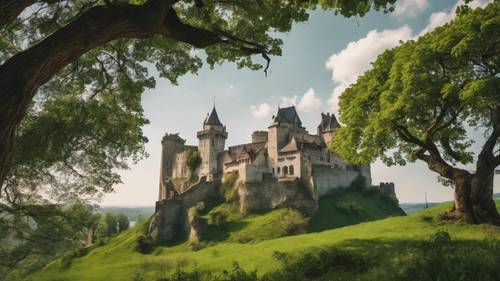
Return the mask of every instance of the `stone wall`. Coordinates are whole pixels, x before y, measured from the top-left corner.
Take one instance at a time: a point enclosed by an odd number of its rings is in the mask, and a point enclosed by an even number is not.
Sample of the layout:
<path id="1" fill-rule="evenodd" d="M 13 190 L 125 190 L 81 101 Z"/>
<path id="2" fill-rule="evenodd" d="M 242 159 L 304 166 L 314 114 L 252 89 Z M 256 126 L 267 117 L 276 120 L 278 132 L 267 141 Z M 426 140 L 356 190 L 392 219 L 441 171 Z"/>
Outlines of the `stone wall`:
<path id="1" fill-rule="evenodd" d="M 218 189 L 220 185 L 220 181 L 213 181 L 207 182 L 205 177 L 201 177 L 199 181 L 191 186 L 188 190 L 178 196 L 183 201 L 183 207 L 187 209 L 208 198 L 209 197 L 219 194 Z"/>
<path id="2" fill-rule="evenodd" d="M 148 234 L 154 241 L 163 242 L 169 241 L 173 238 L 178 234 L 180 230 L 184 229 L 185 222 L 181 218 L 185 216 L 185 212 L 182 207 L 182 201 L 175 199 L 165 199 L 167 200 L 157 201 L 156 204 L 155 213 L 152 218 L 149 225 Z"/>
<path id="3" fill-rule="evenodd" d="M 348 187 L 357 176 L 361 175 L 366 176 L 361 173 L 360 169 L 356 169 L 351 166 L 347 166 L 347 169 L 338 168 L 329 166 L 321 165 L 312 165 L 312 172 L 313 182 L 316 192 L 317 198 L 327 194 L 331 191 L 343 187 Z M 371 179 L 366 179 L 367 183 L 371 183 Z"/>
<path id="4" fill-rule="evenodd" d="M 239 175 L 238 181 L 243 182 L 262 182 L 263 180 L 264 174 L 268 174 L 271 173 L 270 168 L 266 166 L 257 165 L 251 164 L 243 163 L 239 165 L 238 173 Z"/>
<path id="5" fill-rule="evenodd" d="M 189 232 L 191 227 L 188 218 L 188 209 L 197 203 L 205 200 L 208 198 L 219 194 L 218 189 L 220 185 L 220 181 L 215 181 L 207 182 L 205 177 L 201 177 L 199 181 L 193 185 L 185 192 L 176 196 L 175 198 L 162 200 L 156 202 L 156 210 L 150 222 L 148 234 L 154 241 L 163 242 L 169 241 L 179 234 Z"/>
<path id="6" fill-rule="evenodd" d="M 283 207 L 291 207 L 299 210 L 307 214 L 311 215 L 317 208 L 316 202 L 311 195 L 304 184 L 298 179 L 287 181 L 278 181 L 274 178 L 266 177 L 264 181 L 257 183 L 238 183 L 238 189 L 240 208 L 243 213 L 248 213 L 257 211 L 273 209 Z"/>

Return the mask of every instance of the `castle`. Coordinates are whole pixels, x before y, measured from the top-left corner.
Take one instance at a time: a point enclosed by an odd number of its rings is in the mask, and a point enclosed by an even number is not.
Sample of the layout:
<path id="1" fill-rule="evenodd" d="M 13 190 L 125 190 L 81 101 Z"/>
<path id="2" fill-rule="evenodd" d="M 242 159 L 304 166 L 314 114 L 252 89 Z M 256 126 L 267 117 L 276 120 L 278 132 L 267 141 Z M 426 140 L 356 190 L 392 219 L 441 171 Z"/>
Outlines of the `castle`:
<path id="1" fill-rule="evenodd" d="M 198 146 L 186 145 L 184 140 L 177 134 L 166 134 L 162 140 L 162 154 L 160 174 L 159 196 L 154 215 L 150 221 L 148 234 L 151 239 L 158 241 L 167 241 L 173 239 L 178 233 L 189 233 L 190 237 L 199 235 L 206 224 L 201 218 L 189 215 L 188 209 L 211 197 L 220 197 L 228 183 L 227 178 L 232 178 L 231 189 L 237 192 L 237 203 L 243 213 L 286 207 L 293 208 L 312 216 L 318 207 L 320 197 L 340 188 L 350 186 L 356 179 L 364 179 L 366 186 L 371 186 L 370 165 L 360 166 L 349 164 L 327 148 L 340 125 L 333 114 L 322 114 L 316 134 L 310 134 L 303 125 L 295 107 L 278 108 L 266 131 L 254 131 L 251 137 L 251 142 L 225 148 L 225 142 L 228 137 L 228 132 L 219 118 L 215 106 L 203 122 L 202 130 L 197 132 Z M 394 196 L 394 184 L 387 183 L 375 188 Z"/>
<path id="2" fill-rule="evenodd" d="M 177 134 L 166 134 L 162 141 L 163 150 L 160 177 L 159 201 L 171 198 L 188 190 L 190 186 L 187 179 L 195 176 L 199 178 L 203 177 L 209 182 L 219 179 L 226 173 L 237 172 L 239 182 L 262 182 L 267 175 L 273 177 L 280 181 L 286 181 L 301 179 L 310 187 L 312 197 L 316 199 L 336 188 L 349 186 L 352 181 L 358 176 L 364 177 L 367 185 L 371 185 L 370 167 L 352 165 L 342 160 L 336 153 L 329 150 L 328 146 L 340 125 L 333 114 L 321 114 L 321 119 L 316 134 L 310 134 L 303 126 L 295 107 L 280 108 L 272 119 L 267 131 L 257 131 L 253 132 L 250 143 L 231 146 L 225 151 L 225 142 L 228 137 L 228 132 L 219 118 L 215 107 L 203 122 L 203 129 L 196 134 L 199 141 L 198 146 L 186 145 L 184 140 Z M 201 165 L 194 171 L 189 171 L 187 163 L 188 151 L 198 151 L 201 158 Z"/>

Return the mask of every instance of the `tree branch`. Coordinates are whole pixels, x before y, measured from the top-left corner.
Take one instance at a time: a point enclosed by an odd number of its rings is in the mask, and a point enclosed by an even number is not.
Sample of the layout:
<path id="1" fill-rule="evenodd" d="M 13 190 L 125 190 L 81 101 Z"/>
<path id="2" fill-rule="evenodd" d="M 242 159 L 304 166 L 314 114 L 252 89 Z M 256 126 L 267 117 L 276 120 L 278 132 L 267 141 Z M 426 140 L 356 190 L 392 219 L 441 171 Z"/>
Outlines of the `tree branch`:
<path id="1" fill-rule="evenodd" d="M 7 26 L 15 20 L 26 8 L 30 6 L 36 2 L 36 0 L 0 0 L 0 30 Z"/>

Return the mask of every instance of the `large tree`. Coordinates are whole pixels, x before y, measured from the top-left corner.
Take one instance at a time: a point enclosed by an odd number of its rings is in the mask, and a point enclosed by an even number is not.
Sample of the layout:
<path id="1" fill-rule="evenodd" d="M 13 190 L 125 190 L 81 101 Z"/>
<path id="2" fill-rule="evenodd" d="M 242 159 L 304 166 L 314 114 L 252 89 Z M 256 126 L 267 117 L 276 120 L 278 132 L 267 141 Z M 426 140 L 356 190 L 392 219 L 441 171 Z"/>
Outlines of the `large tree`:
<path id="1" fill-rule="evenodd" d="M 281 55 L 281 41 L 276 35 L 290 30 L 293 23 L 307 20 L 309 11 L 319 6 L 345 16 L 362 16 L 372 9 L 390 11 L 395 0 L 347 0 L 343 1 L 305 0 L 280 1 L 276 0 L 86 0 L 0 0 L 0 228 L 6 235 L 0 235 L 0 244 L 14 232 L 20 244 L 29 245 L 29 241 L 52 247 L 36 233 L 50 229 L 52 237 L 62 237 L 67 233 L 65 228 L 52 227 L 62 218 L 60 212 L 75 201 L 98 197 L 101 191 L 108 192 L 121 180 L 117 172 L 145 156 L 143 144 L 147 141 L 140 128 L 146 123 L 140 102 L 144 90 L 155 86 L 155 79 L 147 71 L 155 66 L 160 75 L 176 85 L 178 77 L 190 72 L 195 74 L 204 60 L 211 66 L 227 61 L 256 70 L 266 65 L 271 55 Z M 0 253 L 4 260 L 19 261 L 31 254 L 33 247 L 27 246 Z M 84 224 L 77 224 L 71 231 L 77 232 Z"/>
<path id="2" fill-rule="evenodd" d="M 396 0 L 347 0 L 337 1 L 315 0 L 308 1 L 242 0 L 229 1 L 211 0 L 0 0 L 0 187 L 7 175 L 12 157 L 16 130 L 29 109 L 36 94 L 42 92 L 52 95 L 63 95 L 65 90 L 77 88 L 82 99 L 94 98 L 104 92 L 114 91 L 117 82 L 116 77 L 123 76 L 130 80 L 134 75 L 145 71 L 143 63 L 154 63 L 160 74 L 175 83 L 180 75 L 190 72 L 195 72 L 201 67 L 201 60 L 194 48 L 204 49 L 207 63 L 212 65 L 226 61 L 236 62 L 240 67 L 261 68 L 251 58 L 251 54 L 260 54 L 269 61 L 268 55 L 280 55 L 281 40 L 273 38 L 273 34 L 289 31 L 294 22 L 303 21 L 308 18 L 307 10 L 320 5 L 326 9 L 330 9 L 345 16 L 363 15 L 372 8 L 388 10 Z"/>
<path id="3" fill-rule="evenodd" d="M 500 223 L 500 218 L 492 198 L 495 169 L 500 163 L 499 139 L 500 135 L 500 1 L 495 1 L 486 7 L 472 10 L 464 6 L 457 10 L 457 18 L 450 23 L 414 40 L 407 41 L 399 46 L 380 55 L 369 70 L 340 96 L 340 121 L 346 126 L 338 130 L 332 145 L 333 149 L 348 160 L 358 163 L 366 163 L 380 157 L 388 165 L 398 164 L 403 165 L 408 161 L 422 160 L 446 182 L 451 183 L 454 189 L 455 201 L 453 210 L 447 213 L 448 217 L 462 219 L 471 223 Z M 474 148 L 474 142 L 479 148 Z"/>

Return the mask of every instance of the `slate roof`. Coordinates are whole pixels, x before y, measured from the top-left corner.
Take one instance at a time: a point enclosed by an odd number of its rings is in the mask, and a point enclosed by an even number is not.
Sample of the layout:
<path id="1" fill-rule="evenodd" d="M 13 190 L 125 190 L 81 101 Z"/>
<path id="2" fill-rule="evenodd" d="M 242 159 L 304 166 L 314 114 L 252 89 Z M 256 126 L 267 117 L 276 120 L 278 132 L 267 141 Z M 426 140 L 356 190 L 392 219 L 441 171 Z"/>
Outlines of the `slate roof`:
<path id="1" fill-rule="evenodd" d="M 216 110 L 214 106 L 212 111 L 207 120 L 206 119 L 206 124 L 211 125 L 222 125 L 221 121 L 220 121 Z"/>
<path id="2" fill-rule="evenodd" d="M 301 127 L 302 123 L 295 108 L 295 106 L 289 106 L 291 107 L 279 108 L 277 114 L 274 118 L 274 122 L 282 123 L 282 122 L 294 124 L 298 124 Z"/>
<path id="3" fill-rule="evenodd" d="M 255 158 L 260 151 L 266 147 L 266 142 L 260 142 L 258 143 L 250 143 L 233 146 L 232 146 L 228 148 L 229 154 L 233 160 L 234 161 L 236 161 L 240 159 L 244 159 L 249 158 L 254 162 Z"/>
<path id="4" fill-rule="evenodd" d="M 328 114 L 321 113 L 321 122 L 318 126 L 318 130 L 319 132 L 335 130 L 335 129 L 340 127 L 340 125 L 337 120 L 334 114 L 326 113 Z"/>
<path id="5" fill-rule="evenodd" d="M 316 137 L 312 135 L 304 135 L 302 136 L 293 137 L 289 142 L 289 143 L 279 150 L 279 153 L 293 152 L 298 151 L 302 151 L 305 149 L 322 149 L 326 147 L 324 143 L 318 141 L 317 139 L 313 138 L 305 138 L 305 136 L 307 136 Z"/>

